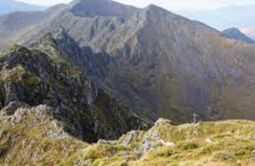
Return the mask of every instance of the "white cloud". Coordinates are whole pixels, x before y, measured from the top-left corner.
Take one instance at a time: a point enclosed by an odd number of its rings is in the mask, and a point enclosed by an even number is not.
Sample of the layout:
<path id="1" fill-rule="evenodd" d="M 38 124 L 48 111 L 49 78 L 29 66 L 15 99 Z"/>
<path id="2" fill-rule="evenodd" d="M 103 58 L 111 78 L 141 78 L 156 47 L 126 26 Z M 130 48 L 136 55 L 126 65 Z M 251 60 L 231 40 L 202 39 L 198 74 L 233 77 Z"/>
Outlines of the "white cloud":
<path id="1" fill-rule="evenodd" d="M 187 10 L 187 11 L 215 9 L 223 7 L 225 7 L 233 5 L 246 5 L 255 4 L 255 0 L 115 0 L 120 2 L 126 4 L 128 4 L 140 7 L 144 7 L 148 5 L 149 4 L 154 4 L 160 6 L 169 10 L 177 11 L 180 10 Z M 41 5 L 48 6 L 55 4 L 62 3 L 67 3 L 71 1 L 72 0 L 18 0 L 21 1 L 26 2 L 28 3 Z"/>

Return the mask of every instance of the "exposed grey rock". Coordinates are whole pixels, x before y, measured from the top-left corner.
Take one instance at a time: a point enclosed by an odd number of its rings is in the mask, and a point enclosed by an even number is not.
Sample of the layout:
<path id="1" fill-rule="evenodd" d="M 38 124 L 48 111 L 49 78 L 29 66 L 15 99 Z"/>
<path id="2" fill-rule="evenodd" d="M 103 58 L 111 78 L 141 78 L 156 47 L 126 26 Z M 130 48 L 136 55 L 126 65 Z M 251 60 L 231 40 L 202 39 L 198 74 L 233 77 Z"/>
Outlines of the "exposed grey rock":
<path id="1" fill-rule="evenodd" d="M 109 144 L 111 143 L 107 140 L 99 139 L 97 142 L 97 144 Z"/>
<path id="2" fill-rule="evenodd" d="M 157 120 L 154 124 L 156 126 L 158 126 L 166 124 L 172 124 L 172 121 L 168 119 L 163 119 L 161 118 Z"/>
<path id="3" fill-rule="evenodd" d="M 136 153 L 141 156 L 147 152 L 151 149 L 155 148 L 156 146 L 157 148 L 157 142 L 153 141 L 155 140 L 150 140 L 149 138 L 145 138 L 141 143 L 141 145 L 140 143 L 136 149 Z"/>
<path id="4" fill-rule="evenodd" d="M 125 136 L 125 138 L 122 142 L 122 143 L 124 146 L 128 146 L 135 138 L 136 137 L 141 133 L 138 131 L 133 130 L 133 131 L 128 132 Z"/>
<path id="5" fill-rule="evenodd" d="M 24 103 L 14 101 L 12 102 L 11 102 L 0 111 L 0 116 L 4 116 L 13 115 L 18 108 L 23 107 L 28 107 L 28 105 Z"/>

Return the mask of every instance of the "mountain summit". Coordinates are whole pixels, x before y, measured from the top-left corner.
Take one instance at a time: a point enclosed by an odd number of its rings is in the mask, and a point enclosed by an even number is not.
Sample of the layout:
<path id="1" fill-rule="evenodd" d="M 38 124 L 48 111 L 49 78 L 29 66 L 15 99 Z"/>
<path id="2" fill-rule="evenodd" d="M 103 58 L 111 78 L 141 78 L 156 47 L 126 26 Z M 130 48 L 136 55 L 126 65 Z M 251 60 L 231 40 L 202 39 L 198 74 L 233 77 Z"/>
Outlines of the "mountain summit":
<path id="1" fill-rule="evenodd" d="M 85 16 L 89 17 L 98 16 L 114 16 L 125 17 L 129 16 L 138 10 L 137 8 L 129 6 L 123 5 L 119 3 L 109 0 L 76 0 L 72 2 L 70 6 L 70 11 L 74 13 L 75 15 L 80 16 Z"/>
<path id="2" fill-rule="evenodd" d="M 235 28 L 229 28 L 231 29 L 227 29 L 222 32 L 228 37 L 239 41 L 244 42 L 251 44 L 255 44 L 255 41 L 250 38 L 241 32 L 239 29 Z"/>

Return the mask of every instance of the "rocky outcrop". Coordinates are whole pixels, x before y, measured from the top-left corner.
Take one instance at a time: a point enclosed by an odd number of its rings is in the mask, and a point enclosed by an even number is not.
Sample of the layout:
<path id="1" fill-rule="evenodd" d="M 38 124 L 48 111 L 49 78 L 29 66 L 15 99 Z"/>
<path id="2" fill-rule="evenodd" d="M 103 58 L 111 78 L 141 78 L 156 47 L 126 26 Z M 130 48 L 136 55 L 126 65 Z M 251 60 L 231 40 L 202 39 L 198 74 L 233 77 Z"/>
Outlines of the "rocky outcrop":
<path id="1" fill-rule="evenodd" d="M 36 106 L 40 104 L 44 104 L 52 107 L 56 109 L 57 114 L 54 115 L 56 119 L 66 124 L 65 130 L 72 135 L 87 141 L 92 142 L 100 138 L 107 139 L 111 139 L 116 138 L 122 134 L 132 129 L 144 128 L 147 124 L 146 122 L 140 119 L 130 112 L 128 108 L 123 105 L 120 101 L 112 97 L 99 88 L 92 84 L 79 68 L 71 64 L 66 60 L 56 56 L 54 60 L 42 52 L 35 50 L 30 50 L 24 47 L 19 46 L 15 46 L 3 52 L 0 59 L 0 87 L 1 91 L 0 96 L 2 109 L 1 114 L 6 115 L 15 113 L 15 109 L 22 103 L 32 106 Z"/>

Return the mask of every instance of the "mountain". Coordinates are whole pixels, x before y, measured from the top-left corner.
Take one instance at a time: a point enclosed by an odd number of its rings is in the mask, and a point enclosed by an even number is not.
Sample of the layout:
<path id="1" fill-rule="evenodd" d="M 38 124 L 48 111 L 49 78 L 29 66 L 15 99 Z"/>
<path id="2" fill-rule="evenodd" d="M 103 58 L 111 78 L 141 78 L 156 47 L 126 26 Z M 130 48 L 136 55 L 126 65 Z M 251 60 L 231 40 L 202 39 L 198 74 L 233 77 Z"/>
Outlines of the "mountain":
<path id="1" fill-rule="evenodd" d="M 225 37 L 227 37 L 243 42 L 245 42 L 251 44 L 255 44 L 255 41 L 250 38 L 241 32 L 239 29 L 235 28 L 229 28 L 231 29 L 227 29 L 222 32 L 227 36 Z"/>
<path id="2" fill-rule="evenodd" d="M 18 11 L 39 11 L 45 9 L 45 7 L 33 5 L 28 4 L 21 2 L 20 2 L 13 0 L 1 0 L 0 3 L 0 14 L 4 14 Z"/>
<path id="3" fill-rule="evenodd" d="M 160 117 L 169 118 L 178 123 L 188 122 L 192 121 L 192 114 L 197 113 L 205 120 L 213 120 L 234 118 L 255 119 L 253 111 L 255 95 L 254 86 L 254 76 L 255 50 L 253 46 L 225 37 L 222 33 L 199 22 L 190 20 L 153 5 L 140 9 L 129 6 L 122 5 L 116 2 L 103 0 L 90 1 L 86 0 L 80 0 L 43 12 L 45 16 L 26 26 L 18 28 L 2 40 L 6 44 L 0 44 L 3 48 L 12 42 L 28 46 L 39 41 L 38 46 L 40 50 L 48 54 L 48 44 L 40 41 L 46 33 L 50 33 L 50 37 L 56 45 L 57 53 L 71 62 L 81 67 L 91 80 L 95 84 L 112 95 L 118 98 L 134 112 L 140 116 L 150 121 L 154 121 Z M 0 27 L 11 26 L 4 21 Z M 105 4 L 100 7 L 100 3 Z M 14 22 L 10 18 L 9 22 Z M 2 32 L 6 32 L 2 27 Z"/>

